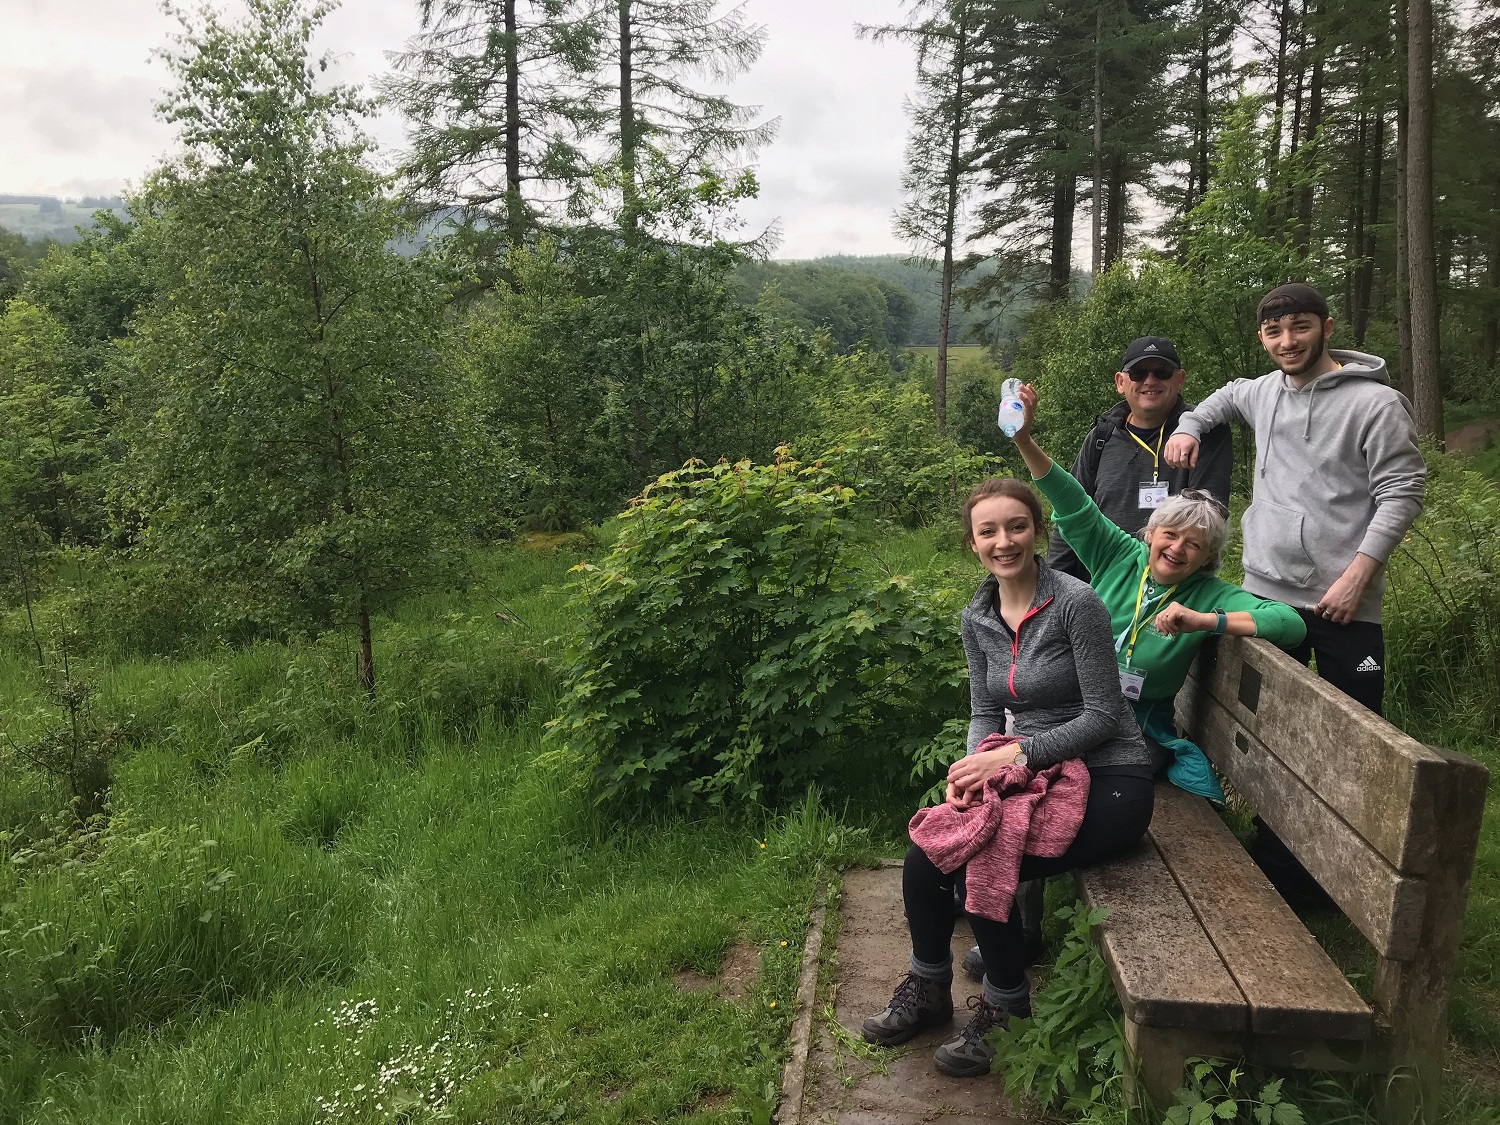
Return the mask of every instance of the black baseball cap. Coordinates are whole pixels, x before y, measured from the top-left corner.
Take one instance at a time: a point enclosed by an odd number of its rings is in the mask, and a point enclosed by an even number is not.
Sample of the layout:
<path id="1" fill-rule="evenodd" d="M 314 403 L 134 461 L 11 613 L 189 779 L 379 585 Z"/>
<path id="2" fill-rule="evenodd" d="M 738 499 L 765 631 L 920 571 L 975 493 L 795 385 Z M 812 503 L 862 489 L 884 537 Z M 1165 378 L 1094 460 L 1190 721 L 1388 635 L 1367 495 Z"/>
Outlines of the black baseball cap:
<path id="1" fill-rule="evenodd" d="M 1275 288 L 1262 298 L 1257 308 L 1257 323 L 1262 324 L 1267 321 L 1298 313 L 1307 313 L 1316 315 L 1323 321 L 1331 315 L 1326 298 L 1315 288 L 1305 283 L 1293 282 Z"/>
<path id="2" fill-rule="evenodd" d="M 1127 372 L 1144 359 L 1161 359 L 1169 362 L 1174 372 L 1182 367 L 1178 354 L 1171 340 L 1163 337 L 1141 337 L 1131 342 L 1125 352 L 1120 370 Z"/>

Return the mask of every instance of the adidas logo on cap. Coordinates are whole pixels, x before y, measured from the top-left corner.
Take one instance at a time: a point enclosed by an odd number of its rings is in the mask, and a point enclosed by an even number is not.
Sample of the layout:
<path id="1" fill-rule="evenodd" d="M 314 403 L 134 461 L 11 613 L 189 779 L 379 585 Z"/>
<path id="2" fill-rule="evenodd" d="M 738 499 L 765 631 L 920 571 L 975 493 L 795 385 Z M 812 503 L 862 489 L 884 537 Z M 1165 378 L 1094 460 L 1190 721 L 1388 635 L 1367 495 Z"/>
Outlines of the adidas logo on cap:
<path id="1" fill-rule="evenodd" d="M 1378 672 L 1382 670 L 1381 665 L 1375 660 L 1373 656 L 1368 656 L 1357 666 L 1356 671 L 1361 673 Z"/>
<path id="2" fill-rule="evenodd" d="M 1150 344 L 1145 347 L 1144 351 L 1150 353 L 1155 353 L 1159 350 L 1156 344 Z"/>

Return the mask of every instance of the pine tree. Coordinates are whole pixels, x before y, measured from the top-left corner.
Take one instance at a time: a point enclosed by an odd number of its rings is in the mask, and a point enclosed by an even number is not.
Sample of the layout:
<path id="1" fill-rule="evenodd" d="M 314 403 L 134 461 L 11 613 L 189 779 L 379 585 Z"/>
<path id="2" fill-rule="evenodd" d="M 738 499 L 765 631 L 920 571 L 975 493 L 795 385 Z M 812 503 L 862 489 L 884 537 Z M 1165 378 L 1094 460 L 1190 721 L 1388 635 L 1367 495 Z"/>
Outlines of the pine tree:
<path id="1" fill-rule="evenodd" d="M 590 173 L 589 139 L 604 121 L 587 80 L 597 66 L 604 33 L 596 12 L 577 0 L 420 0 L 423 30 L 395 60 L 396 71 L 385 87 L 411 124 L 411 148 L 402 167 L 411 191 L 430 211 L 458 207 L 464 231 L 480 245 L 480 258 L 496 265 L 506 248 L 522 246 L 536 227 L 561 221 Z"/>
<path id="2" fill-rule="evenodd" d="M 917 48 L 917 96 L 908 106 L 910 121 L 902 180 L 903 201 L 895 220 L 896 232 L 924 252 L 935 251 L 941 260 L 934 403 L 938 429 L 946 428 L 950 326 L 956 277 L 956 249 L 962 240 L 960 228 L 972 186 L 974 167 L 973 149 L 975 21 L 971 0 L 912 0 L 913 22 L 905 25 L 860 28 L 861 33 L 877 40 L 894 39 L 911 43 Z"/>
<path id="3" fill-rule="evenodd" d="M 680 234 L 679 187 L 688 180 L 711 182 L 736 179 L 737 162 L 771 139 L 778 125 L 776 121 L 757 122 L 757 108 L 737 105 L 723 94 L 699 90 L 692 83 L 695 76 L 723 82 L 741 73 L 758 58 L 764 42 L 764 29 L 747 21 L 743 3 L 722 12 L 720 0 L 607 0 L 601 11 L 607 12 L 610 36 L 596 80 L 598 103 L 614 105 L 607 138 L 616 173 L 618 224 L 628 239 L 654 227 L 665 233 Z"/>

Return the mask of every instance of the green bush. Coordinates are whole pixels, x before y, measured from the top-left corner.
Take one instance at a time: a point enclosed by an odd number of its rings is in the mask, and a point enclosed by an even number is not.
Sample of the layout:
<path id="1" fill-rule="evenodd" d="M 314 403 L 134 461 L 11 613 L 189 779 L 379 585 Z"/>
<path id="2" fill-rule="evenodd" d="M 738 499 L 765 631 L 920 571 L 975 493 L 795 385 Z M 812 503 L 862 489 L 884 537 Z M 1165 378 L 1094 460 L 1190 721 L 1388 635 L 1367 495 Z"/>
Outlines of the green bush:
<path id="1" fill-rule="evenodd" d="M 358 954 L 355 920 L 362 914 L 349 881 L 322 855 L 286 842 L 273 828 L 234 824 L 217 840 L 198 827 L 135 831 L 119 816 L 104 830 L 90 826 L 89 845 L 54 863 L 32 848 L 4 854 L 0 870 L 0 1030 L 43 1044 L 110 1042 L 126 1031 L 158 1026 L 181 1012 L 202 1006 L 222 1008 L 241 998 L 265 996 L 282 987 L 333 976 L 352 967 Z"/>
<path id="2" fill-rule="evenodd" d="M 1461 460 L 1430 448 L 1425 452 L 1429 470 L 1425 511 L 1391 559 L 1383 613 L 1387 635 L 1388 699 L 1403 726 L 1430 741 L 1488 742 L 1500 721 L 1500 510 L 1495 487 Z"/>
<path id="3" fill-rule="evenodd" d="M 573 601 L 582 625 L 571 647 L 560 713 L 551 735 L 587 764 L 603 796 L 664 795 L 678 801 L 747 801 L 788 792 L 849 760 L 868 771 L 902 772 L 910 746 L 928 740 L 946 715 L 961 709 L 964 679 L 956 616 L 962 596 L 956 589 L 916 591 L 904 577 L 873 574 L 856 533 L 855 496 L 826 465 L 802 465 L 783 451 L 775 465 L 740 464 L 691 467 L 661 477 L 623 518 L 616 545 L 599 564 L 582 563 Z"/>
<path id="4" fill-rule="evenodd" d="M 857 356 L 846 361 L 845 379 L 815 396 L 814 421 L 791 445 L 802 460 L 820 459 L 835 471 L 840 482 L 854 489 L 857 505 L 875 516 L 910 528 L 956 518 L 957 504 L 975 482 L 991 472 L 995 462 L 937 431 L 932 397 L 915 383 L 887 383 L 859 365 L 866 358 Z"/>

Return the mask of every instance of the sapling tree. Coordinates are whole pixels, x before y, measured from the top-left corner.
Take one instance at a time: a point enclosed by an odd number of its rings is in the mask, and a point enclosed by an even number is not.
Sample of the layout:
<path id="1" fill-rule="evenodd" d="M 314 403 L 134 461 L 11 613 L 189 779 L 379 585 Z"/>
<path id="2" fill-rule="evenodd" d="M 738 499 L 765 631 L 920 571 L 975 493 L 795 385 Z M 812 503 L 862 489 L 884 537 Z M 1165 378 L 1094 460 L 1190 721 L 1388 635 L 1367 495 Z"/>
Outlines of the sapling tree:
<path id="1" fill-rule="evenodd" d="M 461 443 L 468 428 L 438 357 L 444 291 L 432 260 L 399 256 L 391 247 L 403 230 L 384 178 L 371 169 L 357 120 L 365 105 L 351 88 L 318 83 L 326 64 L 309 56 L 309 39 L 331 5 L 300 0 L 249 0 L 246 21 L 228 25 L 210 8 L 182 16 L 184 31 L 166 57 L 177 82 L 158 110 L 180 130 L 182 151 L 152 174 L 131 203 L 156 270 L 155 301 L 138 317 L 134 347 L 134 451 L 148 546 L 279 611 L 297 628 L 352 622 L 359 632 L 358 678 L 366 694 L 375 690 L 371 617 L 381 600 L 439 572 L 456 554 L 455 526 L 462 508 Z"/>

